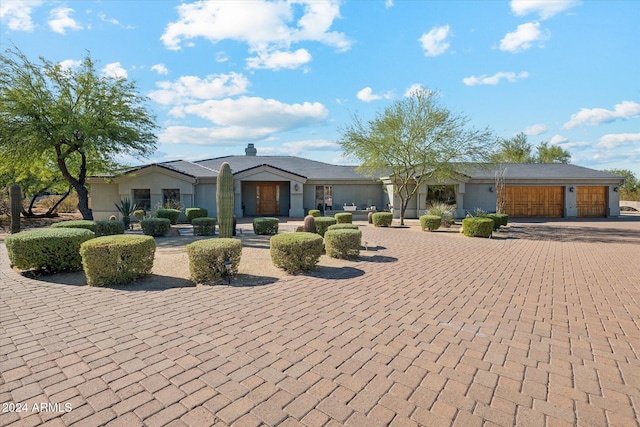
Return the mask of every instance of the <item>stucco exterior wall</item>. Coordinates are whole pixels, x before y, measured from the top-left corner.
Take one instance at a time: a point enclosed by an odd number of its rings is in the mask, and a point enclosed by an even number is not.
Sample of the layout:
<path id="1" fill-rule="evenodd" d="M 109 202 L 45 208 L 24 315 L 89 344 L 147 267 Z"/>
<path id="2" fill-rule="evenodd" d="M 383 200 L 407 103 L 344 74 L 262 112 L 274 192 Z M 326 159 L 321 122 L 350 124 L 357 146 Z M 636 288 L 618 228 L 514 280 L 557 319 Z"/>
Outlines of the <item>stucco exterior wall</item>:
<path id="1" fill-rule="evenodd" d="M 120 198 L 118 192 L 118 187 L 116 184 L 108 183 L 92 183 L 90 190 L 90 200 L 94 218 L 96 220 L 107 220 L 112 215 L 120 216 L 114 205 Z"/>
<path id="2" fill-rule="evenodd" d="M 464 211 L 472 211 L 477 208 L 483 209 L 488 212 L 495 212 L 496 208 L 497 194 L 495 190 L 495 186 L 491 184 L 481 183 L 477 184 L 471 183 L 466 183 L 465 187 L 465 191 L 463 199 L 463 207 Z M 488 189 L 493 188 L 493 193 Z"/>
<path id="3" fill-rule="evenodd" d="M 217 217 L 216 200 L 216 185 L 213 183 L 200 183 L 195 186 L 194 203 L 194 207 L 205 208 L 208 212 L 209 217 Z"/>

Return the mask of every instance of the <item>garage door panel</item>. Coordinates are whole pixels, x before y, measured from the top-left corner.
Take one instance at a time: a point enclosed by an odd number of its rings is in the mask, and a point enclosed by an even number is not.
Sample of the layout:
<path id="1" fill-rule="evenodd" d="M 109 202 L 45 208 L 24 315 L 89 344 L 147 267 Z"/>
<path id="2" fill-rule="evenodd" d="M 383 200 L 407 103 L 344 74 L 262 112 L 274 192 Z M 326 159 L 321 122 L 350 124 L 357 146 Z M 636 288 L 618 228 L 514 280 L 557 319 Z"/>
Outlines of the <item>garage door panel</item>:
<path id="1" fill-rule="evenodd" d="M 576 202 L 578 213 L 578 217 L 606 217 L 606 205 L 607 187 L 603 186 L 578 186 L 576 193 Z"/>
<path id="2" fill-rule="evenodd" d="M 512 217 L 562 217 L 564 210 L 564 188 L 560 186 L 522 186 L 518 187 L 513 186 L 505 188 L 505 194 L 506 202 L 505 209 L 507 214 Z"/>

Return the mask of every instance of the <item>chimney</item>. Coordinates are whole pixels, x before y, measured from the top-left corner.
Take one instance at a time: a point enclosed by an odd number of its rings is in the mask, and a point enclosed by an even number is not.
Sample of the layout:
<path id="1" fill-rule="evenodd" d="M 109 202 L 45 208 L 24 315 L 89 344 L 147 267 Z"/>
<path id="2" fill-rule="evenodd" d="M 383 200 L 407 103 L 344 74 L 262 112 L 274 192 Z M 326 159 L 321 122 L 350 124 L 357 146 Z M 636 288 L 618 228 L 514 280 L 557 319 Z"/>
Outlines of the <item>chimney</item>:
<path id="1" fill-rule="evenodd" d="M 256 148 L 255 148 L 253 143 L 249 143 L 247 147 L 246 149 L 245 147 L 245 152 L 246 156 L 256 156 L 257 152 Z"/>

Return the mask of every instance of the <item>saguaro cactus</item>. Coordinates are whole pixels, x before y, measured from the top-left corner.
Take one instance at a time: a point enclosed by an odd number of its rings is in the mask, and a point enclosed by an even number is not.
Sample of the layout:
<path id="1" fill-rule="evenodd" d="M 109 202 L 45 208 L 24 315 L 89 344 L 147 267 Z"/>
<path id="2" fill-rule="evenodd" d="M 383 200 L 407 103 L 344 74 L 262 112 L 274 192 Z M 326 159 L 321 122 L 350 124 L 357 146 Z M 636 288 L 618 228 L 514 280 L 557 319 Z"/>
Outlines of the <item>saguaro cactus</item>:
<path id="1" fill-rule="evenodd" d="M 228 163 L 224 162 L 221 166 L 217 179 L 216 191 L 217 217 L 219 229 L 219 238 L 231 238 L 234 234 L 234 184 L 233 175 L 230 167 Z"/>
<path id="2" fill-rule="evenodd" d="M 10 196 L 11 218 L 11 234 L 14 234 L 20 232 L 20 216 L 22 208 L 22 194 L 20 186 L 17 184 L 12 184 L 10 187 Z"/>

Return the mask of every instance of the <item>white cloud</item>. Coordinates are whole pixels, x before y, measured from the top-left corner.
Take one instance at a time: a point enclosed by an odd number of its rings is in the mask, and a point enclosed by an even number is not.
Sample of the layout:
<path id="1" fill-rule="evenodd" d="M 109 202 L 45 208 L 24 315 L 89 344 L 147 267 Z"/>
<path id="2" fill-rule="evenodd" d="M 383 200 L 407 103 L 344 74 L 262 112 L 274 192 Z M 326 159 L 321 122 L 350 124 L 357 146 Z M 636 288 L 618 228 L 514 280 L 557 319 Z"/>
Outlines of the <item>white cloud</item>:
<path id="1" fill-rule="evenodd" d="M 290 142 L 285 142 L 280 145 L 284 148 L 283 153 L 287 153 L 293 155 L 298 155 L 305 152 L 314 151 L 340 151 L 341 147 L 339 144 L 333 141 L 320 139 L 316 140 L 305 140 Z"/>
<path id="2" fill-rule="evenodd" d="M 542 134 L 542 133 L 546 132 L 547 128 L 544 124 L 535 124 L 524 129 L 524 134 L 533 136 Z"/>
<path id="3" fill-rule="evenodd" d="M 451 46 L 447 39 L 450 34 L 450 29 L 449 25 L 443 25 L 445 26 L 435 27 L 427 33 L 423 34 L 419 40 L 424 51 L 424 55 L 430 57 L 441 55 Z"/>
<path id="4" fill-rule="evenodd" d="M 228 96 L 238 95 L 246 93 L 249 82 L 244 75 L 232 72 L 228 74 L 216 74 L 207 76 L 203 79 L 196 76 L 182 76 L 174 82 L 166 81 L 157 82 L 156 84 L 160 89 L 152 91 L 148 94 L 149 98 L 160 104 L 167 105 L 172 105 L 184 103 L 192 103 L 198 100 L 203 100 L 222 98 Z"/>
<path id="5" fill-rule="evenodd" d="M 371 102 L 376 100 L 385 99 L 389 99 L 393 97 L 392 92 L 388 92 L 380 94 L 374 94 L 372 88 L 366 87 L 362 89 L 356 94 L 358 99 L 364 102 Z"/>
<path id="6" fill-rule="evenodd" d="M 108 64 L 101 70 L 104 76 L 112 78 L 127 78 L 128 74 L 126 70 L 122 67 L 120 62 L 116 62 Z"/>
<path id="7" fill-rule="evenodd" d="M 155 71 L 160 75 L 165 75 L 169 74 L 169 71 L 165 65 L 166 64 L 160 63 L 158 64 L 156 64 L 151 67 L 151 70 Z"/>
<path id="8" fill-rule="evenodd" d="M 168 24 L 160 39 L 168 49 L 179 50 L 184 41 L 202 37 L 213 43 L 228 39 L 247 43 L 250 52 L 257 55 L 249 59 L 250 65 L 260 68 L 276 67 L 273 69 L 290 68 L 307 63 L 310 59 L 310 53 L 303 48 L 290 53 L 291 44 L 313 40 L 333 47 L 340 51 L 347 51 L 352 44 L 344 34 L 330 30 L 334 20 L 340 17 L 339 2 L 335 0 L 321 2 L 317 1 L 275 2 L 260 0 L 252 3 L 249 9 L 244 2 L 228 1 L 221 2 L 203 1 L 177 6 L 179 19 Z"/>
<path id="9" fill-rule="evenodd" d="M 529 22 L 518 26 L 516 31 L 506 34 L 504 38 L 500 41 L 500 50 L 515 53 L 530 49 L 534 43 L 538 42 L 540 43 L 550 38 L 550 32 L 547 30 L 541 31 L 539 22 Z"/>
<path id="10" fill-rule="evenodd" d="M 431 91 L 426 89 L 422 84 L 416 84 L 418 83 L 414 84 L 413 84 L 406 89 L 403 95 L 405 97 L 409 97 L 413 96 L 416 92 L 427 90 L 428 92 L 432 92 Z"/>
<path id="11" fill-rule="evenodd" d="M 617 119 L 629 119 L 635 117 L 640 116 L 640 104 L 632 101 L 623 101 L 623 102 L 614 106 L 614 111 L 601 108 L 587 109 L 583 108 L 577 113 L 571 116 L 570 120 L 562 126 L 566 129 L 570 129 L 582 125 L 598 125 L 611 122 Z"/>
<path id="12" fill-rule="evenodd" d="M 276 51 L 270 52 L 262 51 L 258 51 L 256 56 L 247 58 L 247 62 L 248 68 L 255 69 L 270 69 L 274 70 L 285 69 L 295 69 L 311 61 L 311 56 L 306 49 L 299 49 L 294 52 L 282 51 Z"/>
<path id="13" fill-rule="evenodd" d="M 609 148 L 613 148 L 621 145 L 633 143 L 640 143 L 640 133 L 633 134 L 629 133 L 624 134 L 608 134 L 601 137 L 600 142 L 596 145 L 599 147 Z"/>
<path id="14" fill-rule="evenodd" d="M 581 2 L 577 0 L 511 0 L 511 9 L 514 14 L 518 16 L 524 16 L 534 12 L 539 15 L 542 20 L 547 19 L 563 11 L 575 6 Z"/>
<path id="15" fill-rule="evenodd" d="M 551 138 L 550 143 L 552 145 L 559 145 L 569 141 L 569 139 L 568 138 L 558 134 L 556 134 Z"/>
<path id="16" fill-rule="evenodd" d="M 229 60 L 229 58 L 225 52 L 221 51 L 216 53 L 216 62 L 221 63 L 225 62 Z"/>
<path id="17" fill-rule="evenodd" d="M 79 60 L 75 60 L 69 59 L 68 60 L 64 60 L 60 62 L 59 63 L 60 67 L 65 70 L 70 70 L 79 67 L 83 63 Z"/>
<path id="18" fill-rule="evenodd" d="M 468 86 L 483 85 L 497 85 L 500 81 L 504 79 L 512 83 L 529 77 L 529 72 L 521 72 L 517 74 L 512 72 L 499 72 L 491 76 L 482 75 L 477 77 L 475 76 L 468 77 L 463 79 L 463 83 Z"/>
<path id="19" fill-rule="evenodd" d="M 73 9 L 65 7 L 59 7 L 51 10 L 50 12 L 48 24 L 52 31 L 62 34 L 65 34 L 67 29 L 73 30 L 75 31 L 83 29 L 82 25 L 80 25 L 77 21 L 73 19 L 70 15 L 75 12 Z"/>
<path id="20" fill-rule="evenodd" d="M 0 20 L 3 21 L 8 22 L 8 28 L 13 31 L 32 31 L 35 27 L 35 26 L 31 18 L 31 14 L 35 8 L 39 7 L 44 2 L 40 0 L 16 0 L 14 1 L 6 1 L 0 2 Z"/>
<path id="21" fill-rule="evenodd" d="M 385 2 L 385 6 L 386 8 L 390 8 L 394 6 L 394 0 L 386 0 Z"/>

